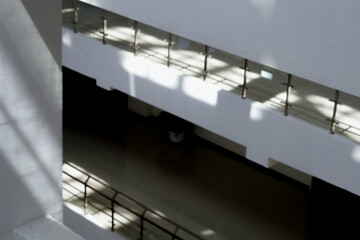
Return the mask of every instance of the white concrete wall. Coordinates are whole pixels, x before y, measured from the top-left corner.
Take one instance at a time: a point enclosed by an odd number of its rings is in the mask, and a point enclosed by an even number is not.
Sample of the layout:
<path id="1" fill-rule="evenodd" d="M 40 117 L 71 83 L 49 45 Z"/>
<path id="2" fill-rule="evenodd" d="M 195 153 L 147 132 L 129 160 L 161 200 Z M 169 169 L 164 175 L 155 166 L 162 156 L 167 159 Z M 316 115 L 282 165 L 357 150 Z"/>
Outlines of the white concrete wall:
<path id="1" fill-rule="evenodd" d="M 118 233 L 111 232 L 111 230 L 107 229 L 103 229 L 97 226 L 83 216 L 80 215 L 74 211 L 66 205 L 64 205 L 64 224 L 83 237 L 88 240 L 126 240 L 128 239 L 124 237 Z"/>
<path id="2" fill-rule="evenodd" d="M 335 0 L 301 0 L 228 0 L 224 1 L 214 0 L 185 0 L 179 1 L 157 0 L 81 0 L 119 14 L 179 35 L 266 65 L 360 97 L 360 84 L 358 71 L 360 59 L 360 49 L 358 45 L 360 37 L 360 1 L 354 0 L 339 1 Z"/>
<path id="3" fill-rule="evenodd" d="M 86 240 L 81 237 L 62 224 L 55 220 L 55 219 L 48 215 L 44 217 L 31 222 L 24 225 L 14 230 L 14 234 L 15 234 L 21 237 L 25 240 L 50 240 L 48 239 L 55 240 Z"/>
<path id="4" fill-rule="evenodd" d="M 0 239 L 19 226 L 49 214 L 58 220 L 62 221 L 61 176 L 62 155 L 61 102 L 61 70 L 55 59 L 61 60 L 59 53 L 55 56 L 50 52 L 48 46 L 52 40 L 44 41 L 38 29 L 38 25 L 34 24 L 26 9 L 20 0 L 2 0 L 0 4 L 0 204 Z M 43 25 L 60 18 L 61 3 L 55 0 L 45 2 L 36 0 L 31 2 L 32 6 L 40 11 L 48 11 L 43 16 Z M 47 32 L 41 32 L 45 35 L 51 34 L 60 37 L 61 29 L 57 25 Z M 47 22 L 45 16 L 51 19 Z M 58 45 L 58 50 L 62 47 Z"/>
<path id="5" fill-rule="evenodd" d="M 250 100 L 244 100 L 238 95 L 223 91 L 196 78 L 182 76 L 176 71 L 141 58 L 108 45 L 104 45 L 99 41 L 92 39 L 80 34 L 75 34 L 70 30 L 63 27 L 63 65 L 93 78 L 97 79 L 97 84 L 106 89 L 117 89 L 161 109 L 170 112 L 241 145 L 246 146 L 246 157 L 253 161 L 268 167 L 270 158 L 306 173 L 317 177 L 354 193 L 360 195 L 360 148 L 358 144 L 340 135 L 330 135 L 327 131 L 290 116 L 286 117 L 280 112 L 269 110 Z"/>

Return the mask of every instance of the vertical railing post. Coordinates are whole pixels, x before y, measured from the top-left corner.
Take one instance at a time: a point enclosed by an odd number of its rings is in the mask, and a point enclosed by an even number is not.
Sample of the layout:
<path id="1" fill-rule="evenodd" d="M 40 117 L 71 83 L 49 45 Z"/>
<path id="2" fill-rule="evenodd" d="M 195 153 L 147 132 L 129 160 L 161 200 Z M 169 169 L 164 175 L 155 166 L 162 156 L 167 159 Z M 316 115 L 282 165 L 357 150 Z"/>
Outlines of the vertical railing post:
<path id="1" fill-rule="evenodd" d="M 88 176 L 88 177 L 84 184 L 84 215 L 88 214 L 87 213 L 88 199 L 87 189 L 88 183 L 88 182 L 90 178 L 90 176 Z"/>
<path id="2" fill-rule="evenodd" d="M 168 33 L 168 51 L 167 62 L 167 66 L 170 67 L 171 61 L 171 48 L 173 44 L 172 39 L 173 38 L 172 33 Z"/>
<path id="3" fill-rule="evenodd" d="M 248 63 L 248 59 L 245 59 L 244 64 L 244 73 L 243 78 L 242 93 L 242 98 L 245 99 L 246 99 L 247 91 L 247 79 Z"/>
<path id="4" fill-rule="evenodd" d="M 103 22 L 103 29 L 101 33 L 103 34 L 103 36 L 102 40 L 103 44 L 106 44 L 107 28 L 107 19 L 105 13 L 103 17 L 102 16 Z"/>
<path id="5" fill-rule="evenodd" d="M 78 12 L 79 8 L 77 6 L 77 0 L 73 0 L 74 15 L 73 16 L 73 27 L 74 33 L 77 33 L 78 32 L 77 28 L 78 22 Z"/>
<path id="6" fill-rule="evenodd" d="M 115 193 L 112 198 L 111 201 L 111 219 L 112 217 L 111 222 L 111 231 L 113 231 L 114 233 L 115 229 L 115 199 L 118 193 L 119 192 L 115 192 Z"/>
<path id="7" fill-rule="evenodd" d="M 176 228 L 173 233 L 172 236 L 172 240 L 176 240 L 177 237 L 176 236 L 177 230 L 178 232 L 179 227 L 176 227 Z"/>
<path id="8" fill-rule="evenodd" d="M 209 47 L 206 45 L 204 45 L 204 62 L 203 75 L 203 79 L 205 82 L 207 75 L 208 62 L 209 52 Z"/>
<path id="9" fill-rule="evenodd" d="M 140 235 L 139 240 L 143 240 L 144 236 L 144 218 L 147 211 L 146 208 L 140 217 Z"/>
<path id="10" fill-rule="evenodd" d="M 144 221 L 143 216 L 141 216 L 140 225 L 140 240 L 143 240 L 143 236 L 144 226 Z"/>
<path id="11" fill-rule="evenodd" d="M 292 76 L 291 74 L 288 74 L 288 79 L 287 83 L 283 83 L 287 86 L 286 89 L 286 97 L 285 102 L 284 115 L 287 116 L 288 116 L 288 112 L 289 108 L 291 105 L 289 101 L 290 96 L 291 92 L 291 88 L 294 86 L 292 84 L 291 86 Z"/>
<path id="12" fill-rule="evenodd" d="M 138 27 L 138 23 L 135 19 L 134 24 L 134 34 L 133 47 L 133 51 L 134 55 L 137 55 L 137 43 Z"/>
<path id="13" fill-rule="evenodd" d="M 335 96 L 334 100 L 329 100 L 335 103 L 334 104 L 334 105 L 332 117 L 330 120 L 331 123 L 330 128 L 330 133 L 333 134 L 335 133 L 335 126 L 337 123 L 336 118 L 337 108 L 338 104 L 342 104 L 339 101 L 339 97 L 340 93 L 339 90 L 335 90 Z"/>

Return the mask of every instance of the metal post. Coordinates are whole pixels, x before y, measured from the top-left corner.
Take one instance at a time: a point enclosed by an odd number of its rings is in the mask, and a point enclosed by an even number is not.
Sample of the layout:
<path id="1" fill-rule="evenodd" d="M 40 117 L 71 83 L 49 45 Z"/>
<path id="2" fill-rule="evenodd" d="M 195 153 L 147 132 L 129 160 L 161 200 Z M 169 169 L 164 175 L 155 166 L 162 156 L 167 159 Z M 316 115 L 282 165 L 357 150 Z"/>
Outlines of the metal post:
<path id="1" fill-rule="evenodd" d="M 133 48 L 133 52 L 135 56 L 137 53 L 137 43 L 138 27 L 138 22 L 136 21 L 134 21 L 134 35 Z"/>
<path id="2" fill-rule="evenodd" d="M 106 44 L 107 28 L 107 19 L 105 15 L 101 18 L 103 19 L 103 32 L 102 30 L 103 37 L 102 42 L 103 40 L 103 44 Z"/>
<path id="3" fill-rule="evenodd" d="M 143 240 L 144 236 L 144 217 L 147 211 L 146 208 L 140 217 L 140 236 L 139 240 Z"/>
<path id="4" fill-rule="evenodd" d="M 111 212 L 112 222 L 111 231 L 113 231 L 114 233 L 115 227 L 115 205 L 114 207 L 115 203 L 115 199 L 118 193 L 119 192 L 115 192 L 115 193 L 112 199 L 111 200 Z"/>
<path id="5" fill-rule="evenodd" d="M 73 1 L 74 14 L 73 17 L 73 27 L 74 33 L 77 33 L 78 32 L 77 28 L 78 22 L 78 13 L 79 7 L 78 9 L 76 2 L 78 1 L 74 0 Z"/>
<path id="6" fill-rule="evenodd" d="M 172 38 L 172 33 L 169 33 L 168 38 L 168 53 L 167 62 L 167 66 L 170 67 L 171 61 L 171 48 L 173 44 L 172 40 L 173 36 Z"/>
<path id="7" fill-rule="evenodd" d="M 288 74 L 288 81 L 285 85 L 287 86 L 286 91 L 286 97 L 285 104 L 284 115 L 287 116 L 288 116 L 288 110 L 290 106 L 291 108 L 291 104 L 289 103 L 289 99 L 291 91 L 291 89 L 293 86 L 291 85 L 292 75 L 290 74 Z"/>
<path id="8" fill-rule="evenodd" d="M 90 176 L 88 176 L 88 177 L 84 184 L 84 215 L 88 214 L 87 213 L 88 200 L 87 187 L 88 185 L 87 184 L 90 178 Z"/>
<path id="9" fill-rule="evenodd" d="M 206 45 L 204 45 L 204 64 L 203 75 L 203 79 L 205 82 L 207 75 L 207 63 L 209 55 L 209 47 Z"/>
<path id="10" fill-rule="evenodd" d="M 144 226 L 144 221 L 143 216 L 141 216 L 140 223 L 140 238 L 138 239 L 143 240 L 143 236 Z"/>
<path id="11" fill-rule="evenodd" d="M 172 235 L 172 240 L 176 240 L 177 237 L 176 236 L 177 230 L 178 232 L 179 227 L 176 227 L 176 228 Z"/>
<path id="12" fill-rule="evenodd" d="M 248 63 L 248 59 L 245 59 L 244 66 L 244 74 L 243 78 L 242 93 L 242 98 L 245 99 L 246 99 L 247 89 L 247 79 Z"/>
<path id="13" fill-rule="evenodd" d="M 339 90 L 335 90 L 335 96 L 334 100 L 329 100 L 333 102 L 334 102 L 333 114 L 331 120 L 330 133 L 333 134 L 335 133 L 335 124 L 337 124 L 336 118 L 337 108 L 338 104 L 342 104 L 339 101 L 339 96 L 340 94 Z"/>

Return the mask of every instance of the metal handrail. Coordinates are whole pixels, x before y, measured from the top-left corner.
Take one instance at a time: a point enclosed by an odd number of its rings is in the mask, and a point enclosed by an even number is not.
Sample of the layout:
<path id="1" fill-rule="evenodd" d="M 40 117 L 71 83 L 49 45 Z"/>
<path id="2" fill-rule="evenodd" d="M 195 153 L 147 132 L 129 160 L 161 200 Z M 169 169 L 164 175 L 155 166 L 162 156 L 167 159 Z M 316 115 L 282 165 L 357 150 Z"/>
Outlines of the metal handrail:
<path id="1" fill-rule="evenodd" d="M 154 211 L 137 201 L 126 195 L 122 193 L 116 189 L 92 176 L 72 164 L 68 162 L 63 163 L 67 165 L 86 176 L 86 181 L 83 181 L 80 179 L 63 170 L 63 173 L 71 178 L 76 181 L 84 185 L 84 213 L 86 214 L 88 200 L 87 187 L 107 200 L 111 202 L 112 207 L 108 209 L 112 211 L 111 217 L 107 214 L 112 220 L 112 225 L 111 230 L 114 231 L 115 227 L 114 223 L 115 219 L 114 213 L 119 213 L 115 211 L 115 204 L 124 209 L 130 212 L 141 219 L 141 225 L 145 221 L 152 225 L 163 232 L 171 236 L 175 239 L 183 240 L 183 238 L 177 235 L 179 229 L 190 235 L 195 238 L 201 240 L 205 240 L 194 233 L 171 220 L 161 215 Z M 158 224 L 147 217 L 146 216 L 147 213 L 151 213 L 165 222 L 173 226 L 175 230 L 174 233 Z M 113 197 L 110 197 L 88 184 L 90 178 L 100 184 L 104 187 L 114 192 Z M 142 208 L 142 213 L 139 213 L 121 203 L 116 200 L 116 196 L 120 196 Z M 140 226 L 140 240 L 142 239 L 144 228 Z"/>
<path id="2" fill-rule="evenodd" d="M 211 80 L 217 82 L 213 84 L 217 84 L 220 83 L 226 86 L 234 87 L 234 89 L 242 89 L 241 96 L 246 99 L 246 93 L 247 89 L 246 84 L 246 68 L 244 68 L 244 75 L 245 81 L 241 84 L 236 81 L 219 75 L 210 71 L 208 71 L 206 61 L 210 55 L 206 54 L 205 61 L 204 69 L 189 64 L 180 60 L 170 57 L 170 54 L 166 55 L 145 47 L 136 45 L 137 46 L 133 46 L 134 44 L 119 38 L 111 34 L 107 34 L 121 44 L 129 45 L 136 48 L 134 53 L 142 52 L 148 55 L 153 58 L 163 61 L 167 66 L 174 65 L 176 66 L 203 77 L 203 79 L 207 78 Z M 348 133 L 360 137 L 360 134 L 350 130 L 351 129 L 355 129 L 360 131 L 360 128 L 343 122 L 340 122 L 336 119 L 333 113 L 333 118 L 331 122 L 331 131 L 332 135 L 335 131 L 335 123 L 338 130 L 337 133 L 343 134 Z M 286 93 L 287 98 L 284 105 L 284 112 L 287 116 L 289 108 L 293 106 L 288 100 L 290 92 L 289 90 L 292 86 L 288 84 Z M 239 58 L 239 60 L 244 60 L 246 66 L 248 59 L 235 56 L 229 53 L 225 52 L 220 53 L 233 57 Z M 96 34 L 99 33 L 98 29 L 94 29 L 85 25 L 81 25 L 81 27 L 85 28 Z M 167 32 L 163 32 L 171 36 L 171 40 L 174 34 Z M 337 126 L 340 124 L 347 126 L 344 128 Z M 168 53 L 170 50 L 171 45 L 168 45 Z M 279 103 L 269 100 L 275 104 Z M 301 107 L 306 111 L 307 108 Z M 103 35 L 99 34 L 99 38 Z M 204 45 L 206 50 L 207 45 Z M 233 83 L 236 87 L 230 84 Z M 334 109 L 335 114 L 337 109 Z M 134 22 L 138 23 L 135 19 Z M 292 76 L 289 73 L 288 76 Z M 278 71 L 284 73 L 286 72 Z M 145 52 L 147 51 L 151 53 Z"/>

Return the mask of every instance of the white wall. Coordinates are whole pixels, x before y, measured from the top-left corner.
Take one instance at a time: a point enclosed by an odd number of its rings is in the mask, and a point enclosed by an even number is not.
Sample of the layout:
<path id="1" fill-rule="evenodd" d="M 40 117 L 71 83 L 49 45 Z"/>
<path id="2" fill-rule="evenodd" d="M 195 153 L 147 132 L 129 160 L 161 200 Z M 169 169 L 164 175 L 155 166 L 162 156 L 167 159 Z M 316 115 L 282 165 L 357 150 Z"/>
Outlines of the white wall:
<path id="1" fill-rule="evenodd" d="M 182 76 L 177 72 L 166 67 L 132 55 L 109 45 L 104 45 L 99 41 L 74 33 L 70 29 L 63 28 L 63 65 L 93 78 L 97 79 L 97 84 L 106 89 L 117 89 L 152 105 L 181 117 L 247 148 L 246 153 L 247 158 L 264 166 L 268 166 L 270 158 L 306 173 L 317 177 L 354 193 L 360 195 L 360 148 L 358 144 L 340 135 L 330 135 L 327 131 L 290 116 L 286 117 L 280 112 L 266 109 L 260 104 L 255 103 L 250 100 L 242 100 L 241 96 L 217 89 L 215 85 L 209 85 L 196 78 Z"/>
<path id="2" fill-rule="evenodd" d="M 34 221 L 28 223 L 14 230 L 14 234 L 21 236 L 25 240 L 50 240 L 48 239 L 55 240 L 86 240 L 81 237 L 62 224 L 55 220 L 55 219 L 48 215 L 48 216 L 43 217 Z"/>
<path id="3" fill-rule="evenodd" d="M 61 176 L 62 154 L 61 123 L 61 71 L 54 57 L 50 52 L 47 45 L 50 40 L 45 42 L 20 0 L 2 0 L 0 10 L 0 147 L 0 238 L 15 228 L 51 213 L 57 220 L 62 221 Z M 45 2 L 32 1 L 33 7 L 47 12 L 46 16 L 55 21 L 61 17 L 58 13 L 62 5 L 55 0 Z M 61 31 L 56 25 L 48 32 L 42 34 L 53 34 L 60 37 Z M 59 53 L 55 58 L 61 60 Z M 58 51 L 61 45 L 57 45 Z"/>
<path id="4" fill-rule="evenodd" d="M 339 1 L 335 0 L 305 0 L 301 1 L 295 0 L 195 0 L 170 1 L 166 0 L 81 0 L 119 14 L 199 42 L 226 51 L 304 78 L 360 97 L 360 84 L 358 70 L 360 59 L 360 50 L 358 43 L 360 36 L 360 1 L 354 0 Z"/>
<path id="5" fill-rule="evenodd" d="M 125 238 L 118 233 L 111 232 L 109 229 L 102 229 L 87 219 L 83 216 L 80 215 L 71 209 L 66 205 L 64 205 L 64 224 L 83 237 L 88 240 L 126 240 L 126 238 Z"/>

